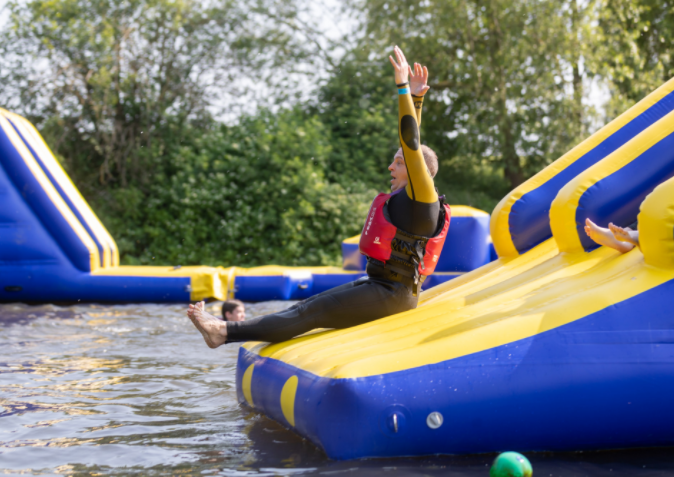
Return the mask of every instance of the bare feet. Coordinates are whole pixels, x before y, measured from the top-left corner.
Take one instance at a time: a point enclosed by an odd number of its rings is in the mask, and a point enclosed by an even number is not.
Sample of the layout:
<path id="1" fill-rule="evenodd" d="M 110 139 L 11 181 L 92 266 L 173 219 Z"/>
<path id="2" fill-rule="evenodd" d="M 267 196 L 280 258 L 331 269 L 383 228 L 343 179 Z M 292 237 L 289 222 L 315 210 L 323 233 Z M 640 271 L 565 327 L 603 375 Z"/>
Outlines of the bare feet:
<path id="1" fill-rule="evenodd" d="M 639 246 L 639 232 L 635 231 L 628 227 L 623 228 L 615 225 L 613 223 L 609 223 L 609 229 L 613 234 L 616 239 L 622 242 L 626 242 L 631 244 L 635 246 Z"/>
<path id="2" fill-rule="evenodd" d="M 612 232 L 612 231 L 607 228 L 599 227 L 588 218 L 586 220 L 586 224 L 584 228 L 587 235 L 598 244 L 610 247 L 622 253 L 626 253 L 634 248 L 634 245 L 617 239 Z"/>
<path id="3" fill-rule="evenodd" d="M 188 305 L 187 315 L 195 326 L 200 332 L 209 348 L 217 348 L 226 342 L 227 334 L 227 326 L 225 322 L 209 314 L 205 310 L 204 302 L 199 302 L 194 305 Z"/>

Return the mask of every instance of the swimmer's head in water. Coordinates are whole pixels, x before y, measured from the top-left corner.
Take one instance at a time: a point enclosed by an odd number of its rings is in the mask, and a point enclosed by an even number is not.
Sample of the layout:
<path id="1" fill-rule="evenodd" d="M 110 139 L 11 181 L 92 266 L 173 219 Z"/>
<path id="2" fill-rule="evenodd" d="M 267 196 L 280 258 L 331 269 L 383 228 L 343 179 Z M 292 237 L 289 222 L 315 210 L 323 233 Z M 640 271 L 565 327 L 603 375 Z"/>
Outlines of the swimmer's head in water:
<path id="1" fill-rule="evenodd" d="M 225 301 L 222 306 L 222 316 L 225 321 L 244 321 L 246 316 L 245 313 L 245 307 L 242 301 L 231 299 Z"/>
<path id="2" fill-rule="evenodd" d="M 388 168 L 391 173 L 391 191 L 394 192 L 405 187 L 408 181 L 407 169 L 405 165 L 402 149 L 399 149 L 396 153 L 393 161 Z M 424 159 L 431 178 L 436 176 L 438 169 L 438 161 L 436 153 L 429 147 L 423 144 L 421 147 Z"/>

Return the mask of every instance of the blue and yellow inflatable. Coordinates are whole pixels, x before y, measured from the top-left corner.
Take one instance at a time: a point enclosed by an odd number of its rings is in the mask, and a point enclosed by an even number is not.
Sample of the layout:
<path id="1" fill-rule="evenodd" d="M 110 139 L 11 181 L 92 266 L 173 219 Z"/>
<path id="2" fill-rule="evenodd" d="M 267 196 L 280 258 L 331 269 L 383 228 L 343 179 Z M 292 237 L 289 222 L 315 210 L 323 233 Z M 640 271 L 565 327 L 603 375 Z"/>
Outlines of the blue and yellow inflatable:
<path id="1" fill-rule="evenodd" d="M 210 298 L 223 300 L 232 297 L 247 301 L 302 299 L 364 276 L 364 262 L 358 252 L 357 237 L 344 241 L 344 270 L 337 267 L 305 267 L 301 268 L 268 266 L 246 269 L 238 267 L 140 267 L 120 266 L 118 250 L 114 240 L 80 194 L 32 124 L 20 116 L 0 109 L 0 250 L 0 302 L 187 302 Z M 492 258 L 487 213 L 469 207 L 455 206 L 453 222 L 437 273 L 424 283 L 425 289 L 444 282 L 489 262 Z"/>
<path id="2" fill-rule="evenodd" d="M 236 382 L 240 401 L 265 414 L 317 444 L 333 459 L 504 451 L 571 450 L 673 445 L 674 421 L 669 395 L 674 389 L 674 207 L 674 83 L 673 79 L 504 198 L 491 216 L 491 234 L 500 259 L 423 293 L 417 309 L 350 329 L 316 332 L 281 344 L 247 343 L 240 350 Z M 582 227 L 586 216 L 605 227 L 609 221 L 622 225 L 632 223 L 638 215 L 641 246 L 626 254 L 595 245 L 586 238 Z"/>

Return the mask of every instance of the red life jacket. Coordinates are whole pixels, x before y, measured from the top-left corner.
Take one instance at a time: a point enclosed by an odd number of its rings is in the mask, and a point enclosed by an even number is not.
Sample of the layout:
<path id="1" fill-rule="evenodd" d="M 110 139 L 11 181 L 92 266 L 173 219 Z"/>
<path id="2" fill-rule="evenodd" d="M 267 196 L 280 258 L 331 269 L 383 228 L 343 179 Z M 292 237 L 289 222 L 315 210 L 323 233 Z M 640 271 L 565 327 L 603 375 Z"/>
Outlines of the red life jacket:
<path id="1" fill-rule="evenodd" d="M 368 261 L 373 261 L 397 273 L 414 279 L 414 295 L 417 294 L 419 282 L 423 283 L 425 277 L 431 275 L 434 271 L 441 253 L 450 224 L 451 214 L 450 207 L 440 198 L 441 209 L 444 219 L 433 237 L 427 237 L 411 234 L 399 229 L 389 221 L 387 209 L 388 201 L 392 194 L 380 193 L 375 198 L 372 204 L 362 231 L 359 245 L 359 249 L 362 254 L 368 257 Z"/>

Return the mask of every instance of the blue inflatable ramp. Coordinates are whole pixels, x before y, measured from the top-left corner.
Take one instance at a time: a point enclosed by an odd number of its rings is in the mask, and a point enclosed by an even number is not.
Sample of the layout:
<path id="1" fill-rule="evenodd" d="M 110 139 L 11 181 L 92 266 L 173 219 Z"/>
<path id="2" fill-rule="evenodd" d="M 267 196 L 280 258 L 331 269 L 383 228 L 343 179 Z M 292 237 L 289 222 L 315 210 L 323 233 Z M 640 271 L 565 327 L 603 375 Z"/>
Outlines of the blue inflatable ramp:
<path id="1" fill-rule="evenodd" d="M 248 343 L 240 349 L 236 381 L 239 400 L 314 442 L 333 459 L 511 451 L 553 451 L 674 445 L 674 419 L 669 398 L 674 390 L 674 178 L 674 81 L 670 81 L 505 197 L 491 216 L 491 233 L 499 259 L 464 275 L 423 292 L 417 309 L 345 330 L 318 331 L 280 344 Z M 641 246 L 625 254 L 591 243 L 582 227 L 588 217 L 601 226 L 630 224 L 638 217 Z"/>

